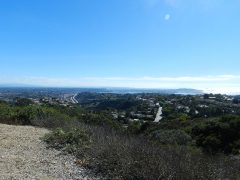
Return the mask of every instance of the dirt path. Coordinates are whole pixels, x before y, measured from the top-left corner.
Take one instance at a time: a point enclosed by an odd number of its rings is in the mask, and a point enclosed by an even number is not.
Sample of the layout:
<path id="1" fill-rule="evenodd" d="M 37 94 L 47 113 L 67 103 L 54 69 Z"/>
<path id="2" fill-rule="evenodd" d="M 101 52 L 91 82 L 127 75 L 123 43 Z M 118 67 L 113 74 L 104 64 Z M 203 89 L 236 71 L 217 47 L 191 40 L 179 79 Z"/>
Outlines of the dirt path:
<path id="1" fill-rule="evenodd" d="M 51 149 L 47 149 L 46 146 L 39 138 L 44 136 L 49 130 L 27 126 L 12 126 L 0 124 L 0 180 L 4 179 L 39 179 L 43 180 L 64 179 L 94 179 L 86 175 L 87 171 L 78 167 L 74 163 L 75 159 L 71 156 L 67 155 L 62 155 L 60 151 L 55 150 Z"/>

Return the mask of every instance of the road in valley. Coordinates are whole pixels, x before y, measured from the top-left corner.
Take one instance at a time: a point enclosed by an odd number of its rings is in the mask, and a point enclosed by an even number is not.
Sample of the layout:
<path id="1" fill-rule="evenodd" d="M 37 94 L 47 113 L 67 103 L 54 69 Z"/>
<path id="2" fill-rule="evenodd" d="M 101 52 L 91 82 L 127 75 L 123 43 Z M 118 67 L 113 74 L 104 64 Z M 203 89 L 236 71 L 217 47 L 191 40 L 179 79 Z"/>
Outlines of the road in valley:
<path id="1" fill-rule="evenodd" d="M 159 107 L 156 117 L 154 121 L 155 122 L 157 123 L 158 122 L 161 120 L 162 120 L 163 116 L 162 118 L 162 109 L 164 108 L 160 107 Z"/>
<path id="2" fill-rule="evenodd" d="M 72 103 L 74 104 L 78 104 L 78 100 L 77 102 L 76 97 L 78 94 L 76 94 L 72 96 L 71 99 Z"/>

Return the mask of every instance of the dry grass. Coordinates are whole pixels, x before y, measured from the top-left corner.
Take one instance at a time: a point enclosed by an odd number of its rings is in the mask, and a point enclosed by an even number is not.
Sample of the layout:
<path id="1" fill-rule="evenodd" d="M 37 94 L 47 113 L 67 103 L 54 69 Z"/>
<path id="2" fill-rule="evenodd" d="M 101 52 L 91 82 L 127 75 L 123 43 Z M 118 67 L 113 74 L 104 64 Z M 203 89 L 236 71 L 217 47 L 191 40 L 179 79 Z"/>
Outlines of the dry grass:
<path id="1" fill-rule="evenodd" d="M 234 160 L 224 156 L 206 156 L 197 150 L 194 150 L 185 146 L 161 146 L 147 141 L 145 138 L 129 136 L 120 133 L 108 128 L 78 124 L 78 126 L 84 129 L 84 132 L 90 132 L 91 136 L 90 137 L 92 142 L 91 147 L 87 149 L 82 146 L 78 146 L 75 154 L 79 159 L 80 164 L 91 169 L 96 172 L 101 174 L 109 179 L 125 179 L 129 180 L 134 179 L 174 179 L 178 180 L 199 179 L 239 179 L 240 165 L 239 160 Z"/>

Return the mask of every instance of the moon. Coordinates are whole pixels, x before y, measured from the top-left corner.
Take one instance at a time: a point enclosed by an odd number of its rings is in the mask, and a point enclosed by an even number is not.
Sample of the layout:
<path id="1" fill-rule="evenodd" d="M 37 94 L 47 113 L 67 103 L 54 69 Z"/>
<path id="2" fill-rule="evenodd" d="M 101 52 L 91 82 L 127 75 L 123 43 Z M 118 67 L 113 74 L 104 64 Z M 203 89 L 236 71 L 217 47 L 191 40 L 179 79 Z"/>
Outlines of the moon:
<path id="1" fill-rule="evenodd" d="M 167 21 L 170 20 L 171 16 L 170 14 L 165 14 L 164 19 L 165 20 Z"/>

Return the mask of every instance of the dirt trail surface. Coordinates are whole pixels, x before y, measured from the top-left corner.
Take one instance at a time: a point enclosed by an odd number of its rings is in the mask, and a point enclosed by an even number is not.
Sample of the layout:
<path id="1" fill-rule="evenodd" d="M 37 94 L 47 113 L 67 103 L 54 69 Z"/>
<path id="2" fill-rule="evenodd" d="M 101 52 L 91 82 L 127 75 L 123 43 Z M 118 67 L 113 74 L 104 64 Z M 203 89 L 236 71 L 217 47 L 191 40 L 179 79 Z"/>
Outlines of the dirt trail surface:
<path id="1" fill-rule="evenodd" d="M 74 179 L 95 179 L 97 178 L 90 177 L 88 172 L 84 169 L 80 168 L 75 165 L 75 160 L 73 156 L 68 155 L 64 155 L 59 151 L 51 149 L 47 149 L 45 143 L 40 140 L 49 130 L 27 126 L 12 126 L 0 124 L 0 180 L 11 179 L 15 180 L 22 179 L 50 180 L 61 179 L 65 179 L 69 180 Z"/>

